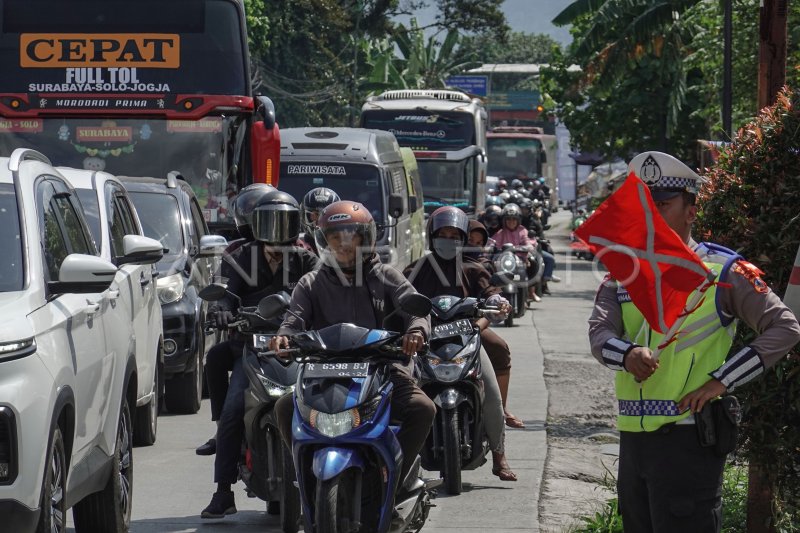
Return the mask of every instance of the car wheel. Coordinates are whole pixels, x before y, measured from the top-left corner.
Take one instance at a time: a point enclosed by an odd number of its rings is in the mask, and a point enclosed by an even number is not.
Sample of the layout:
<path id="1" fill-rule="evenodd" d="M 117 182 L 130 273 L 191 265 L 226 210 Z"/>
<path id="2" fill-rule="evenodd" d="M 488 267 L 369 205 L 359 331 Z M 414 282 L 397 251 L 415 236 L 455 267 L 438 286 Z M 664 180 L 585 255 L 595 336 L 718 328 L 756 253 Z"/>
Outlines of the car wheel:
<path id="1" fill-rule="evenodd" d="M 91 494 L 76 504 L 73 510 L 76 533 L 114 532 L 121 533 L 129 531 L 132 505 L 133 483 L 132 424 L 131 413 L 127 400 L 123 398 L 117 430 L 116 445 L 112 463 L 111 474 L 105 487 L 99 492 Z"/>
<path id="2" fill-rule="evenodd" d="M 165 405 L 170 412 L 178 414 L 193 414 L 199 411 L 202 398 L 203 379 L 203 366 L 202 359 L 204 352 L 204 337 L 201 329 L 197 329 L 196 337 L 193 370 L 174 376 L 166 383 L 165 398 Z"/>
<path id="3" fill-rule="evenodd" d="M 159 385 L 160 373 L 160 363 L 157 362 L 154 373 L 153 396 L 150 402 L 143 406 L 136 408 L 136 418 L 134 427 L 133 440 L 135 446 L 150 446 L 154 444 L 157 436 L 157 432 L 160 391 Z"/>
<path id="4" fill-rule="evenodd" d="M 66 531 L 65 519 L 66 515 L 66 486 L 65 482 L 67 472 L 64 443 L 60 428 L 56 426 L 51 434 L 42 491 L 39 521 L 36 529 L 37 533 L 61 533 Z"/>

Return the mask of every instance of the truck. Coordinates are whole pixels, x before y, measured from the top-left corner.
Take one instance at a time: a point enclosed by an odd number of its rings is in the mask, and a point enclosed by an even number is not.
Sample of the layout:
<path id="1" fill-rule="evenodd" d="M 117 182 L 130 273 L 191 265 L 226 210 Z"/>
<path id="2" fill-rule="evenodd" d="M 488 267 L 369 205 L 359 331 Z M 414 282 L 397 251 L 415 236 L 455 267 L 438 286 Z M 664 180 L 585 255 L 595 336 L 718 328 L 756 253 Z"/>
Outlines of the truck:
<path id="1" fill-rule="evenodd" d="M 486 129 L 487 113 L 480 99 L 471 97 L 459 91 L 443 90 L 392 90 L 369 98 L 362 108 L 361 127 L 392 132 L 401 147 L 412 148 L 417 161 L 424 195 L 424 206 L 426 215 L 442 206 L 457 206 L 473 217 L 483 210 L 485 203 L 485 190 L 487 159 Z"/>
<path id="2" fill-rule="evenodd" d="M 208 223 L 213 227 L 232 227 L 228 201 L 244 186 L 255 181 L 277 184 L 280 148 L 279 132 L 272 103 L 268 97 L 253 95 L 243 3 L 239 0 L 1 0 L 3 17 L 0 34 L 0 156 L 8 156 L 18 147 L 31 147 L 47 155 L 57 165 L 110 172 L 115 175 L 165 177 L 174 170 L 192 185 Z"/>

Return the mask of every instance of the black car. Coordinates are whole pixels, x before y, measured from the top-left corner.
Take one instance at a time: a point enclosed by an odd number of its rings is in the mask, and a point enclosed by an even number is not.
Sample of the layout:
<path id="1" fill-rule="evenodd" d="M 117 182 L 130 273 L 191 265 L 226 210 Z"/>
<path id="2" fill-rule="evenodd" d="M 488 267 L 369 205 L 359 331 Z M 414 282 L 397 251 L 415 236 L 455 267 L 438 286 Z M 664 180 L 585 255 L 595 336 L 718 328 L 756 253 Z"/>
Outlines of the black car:
<path id="1" fill-rule="evenodd" d="M 158 270 L 157 289 L 162 308 L 164 337 L 165 407 L 172 413 L 191 414 L 199 411 L 203 388 L 203 363 L 206 353 L 214 341 L 213 334 L 204 327 L 207 305 L 198 295 L 199 290 L 208 285 L 214 271 L 213 254 L 207 254 L 207 247 L 201 247 L 201 239 L 210 233 L 191 186 L 177 175 L 171 173 L 167 179 L 120 177 L 138 213 L 145 235 L 160 241 L 165 249 L 163 260 L 156 265 Z"/>

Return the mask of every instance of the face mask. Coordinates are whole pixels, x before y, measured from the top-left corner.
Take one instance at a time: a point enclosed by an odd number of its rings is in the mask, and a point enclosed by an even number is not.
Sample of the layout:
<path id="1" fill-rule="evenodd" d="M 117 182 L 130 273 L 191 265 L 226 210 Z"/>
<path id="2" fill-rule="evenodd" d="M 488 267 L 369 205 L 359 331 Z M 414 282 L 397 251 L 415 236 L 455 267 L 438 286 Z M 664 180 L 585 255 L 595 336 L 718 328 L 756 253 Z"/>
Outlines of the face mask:
<path id="1" fill-rule="evenodd" d="M 452 260 L 456 258 L 461 247 L 461 242 L 453 239 L 439 238 L 433 238 L 433 249 L 437 256 L 444 260 Z"/>

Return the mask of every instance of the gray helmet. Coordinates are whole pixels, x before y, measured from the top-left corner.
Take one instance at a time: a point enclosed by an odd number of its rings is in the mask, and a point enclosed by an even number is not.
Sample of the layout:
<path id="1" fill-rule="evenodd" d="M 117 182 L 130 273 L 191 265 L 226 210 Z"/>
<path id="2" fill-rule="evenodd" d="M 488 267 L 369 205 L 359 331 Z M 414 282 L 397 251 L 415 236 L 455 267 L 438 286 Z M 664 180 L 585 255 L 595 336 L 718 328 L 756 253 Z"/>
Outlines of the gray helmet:
<path id="1" fill-rule="evenodd" d="M 312 220 L 312 213 L 317 213 L 318 217 L 324 208 L 333 203 L 341 200 L 338 194 L 331 189 L 324 187 L 318 187 L 309 191 L 303 198 L 300 208 L 303 230 L 312 235 L 316 225 L 314 220 Z"/>
<path id="2" fill-rule="evenodd" d="M 522 215 L 519 206 L 513 203 L 509 203 L 503 208 L 502 213 L 502 217 L 504 221 L 509 218 L 515 218 L 521 221 Z"/>

